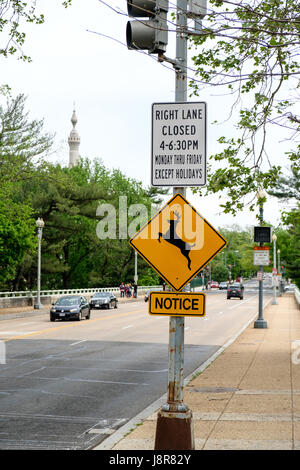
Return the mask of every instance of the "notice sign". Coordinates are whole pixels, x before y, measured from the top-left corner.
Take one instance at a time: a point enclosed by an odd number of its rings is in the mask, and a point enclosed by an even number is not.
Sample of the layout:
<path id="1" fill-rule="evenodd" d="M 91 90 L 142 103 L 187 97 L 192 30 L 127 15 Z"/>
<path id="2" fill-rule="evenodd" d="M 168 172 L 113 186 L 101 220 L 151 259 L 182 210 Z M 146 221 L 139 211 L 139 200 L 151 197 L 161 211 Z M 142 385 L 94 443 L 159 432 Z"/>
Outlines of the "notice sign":
<path id="1" fill-rule="evenodd" d="M 152 161 L 151 184 L 154 186 L 173 186 L 177 187 L 192 186 L 205 186 L 206 182 L 206 102 L 174 102 L 172 103 L 154 103 L 152 106 Z"/>
<path id="2" fill-rule="evenodd" d="M 186 316 L 205 316 L 206 298 L 205 294 L 201 293 L 189 293 L 185 292 L 181 293 L 167 292 L 153 292 L 155 291 L 149 293 L 149 314 L 152 315 Z"/>
<path id="3" fill-rule="evenodd" d="M 266 265 L 264 266 L 269 266 L 269 247 L 260 247 L 256 246 L 254 247 L 253 256 L 253 264 L 258 266 L 262 265 L 260 266 Z"/>

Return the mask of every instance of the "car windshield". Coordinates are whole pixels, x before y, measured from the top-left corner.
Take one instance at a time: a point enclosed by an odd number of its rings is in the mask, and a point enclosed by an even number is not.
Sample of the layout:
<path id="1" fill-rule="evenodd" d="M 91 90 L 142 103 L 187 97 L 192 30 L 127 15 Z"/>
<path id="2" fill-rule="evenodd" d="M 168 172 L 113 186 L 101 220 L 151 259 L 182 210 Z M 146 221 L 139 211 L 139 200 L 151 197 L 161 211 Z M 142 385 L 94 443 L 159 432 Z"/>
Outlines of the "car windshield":
<path id="1" fill-rule="evenodd" d="M 69 306 L 78 305 L 80 301 L 81 300 L 77 297 L 62 297 L 64 298 L 60 298 L 56 303 L 57 306 Z"/>
<path id="2" fill-rule="evenodd" d="M 106 297 L 110 297 L 110 294 L 108 293 L 102 292 L 104 293 L 98 293 L 94 294 L 94 296 L 92 297 L 97 298 Z"/>

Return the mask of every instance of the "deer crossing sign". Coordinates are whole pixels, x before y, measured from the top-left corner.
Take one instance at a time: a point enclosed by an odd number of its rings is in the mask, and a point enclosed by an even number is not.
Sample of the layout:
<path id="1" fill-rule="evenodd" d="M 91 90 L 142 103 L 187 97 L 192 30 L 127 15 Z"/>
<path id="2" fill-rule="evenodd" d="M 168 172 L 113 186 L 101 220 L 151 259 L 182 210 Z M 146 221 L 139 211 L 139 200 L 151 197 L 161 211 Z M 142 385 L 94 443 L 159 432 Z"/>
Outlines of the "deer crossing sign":
<path id="1" fill-rule="evenodd" d="M 179 291 L 210 261 L 223 249 L 227 242 L 196 210 L 181 194 L 175 194 L 160 211 L 155 214 L 128 242 L 146 261 L 175 291 Z"/>

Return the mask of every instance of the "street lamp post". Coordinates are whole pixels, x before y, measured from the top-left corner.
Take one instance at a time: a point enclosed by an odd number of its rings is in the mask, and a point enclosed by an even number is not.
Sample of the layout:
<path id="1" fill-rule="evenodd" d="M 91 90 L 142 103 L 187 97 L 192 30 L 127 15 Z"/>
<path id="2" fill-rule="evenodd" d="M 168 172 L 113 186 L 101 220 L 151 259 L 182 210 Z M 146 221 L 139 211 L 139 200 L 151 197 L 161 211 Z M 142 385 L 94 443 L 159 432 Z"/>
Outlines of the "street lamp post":
<path id="1" fill-rule="evenodd" d="M 280 258 L 280 249 L 277 250 L 278 258 L 278 274 L 281 274 Z M 281 285 L 280 276 L 279 279 L 279 296 L 282 296 Z"/>
<path id="2" fill-rule="evenodd" d="M 34 309 L 40 309 L 44 306 L 41 303 L 40 299 L 40 295 L 41 275 L 41 247 L 42 233 L 44 225 L 44 223 L 43 219 L 39 218 L 38 218 L 36 222 L 36 223 L 38 230 L 38 258 L 37 279 L 37 300 L 35 304 L 34 305 Z"/>
<path id="3" fill-rule="evenodd" d="M 273 286 L 273 298 L 272 303 L 273 305 L 277 305 L 278 303 L 276 297 L 276 285 L 275 281 L 276 271 L 276 243 L 277 237 L 275 233 L 274 233 L 272 237 L 273 241 L 273 277 L 272 277 L 274 285 Z"/>
<path id="4" fill-rule="evenodd" d="M 254 328 L 267 328 L 267 323 L 263 318 L 263 265 L 259 265 L 259 271 L 261 272 L 261 276 L 259 279 L 259 314 L 258 318 L 254 323 Z M 263 201 L 266 197 L 266 195 L 263 189 L 259 189 L 258 193 L 256 195 L 258 201 L 260 213 L 260 226 L 263 226 Z M 264 242 L 260 242 L 260 246 L 262 247 Z"/>
<path id="5" fill-rule="evenodd" d="M 134 297 L 137 298 L 138 279 L 137 268 L 137 251 L 135 251 L 135 266 L 134 283 Z"/>

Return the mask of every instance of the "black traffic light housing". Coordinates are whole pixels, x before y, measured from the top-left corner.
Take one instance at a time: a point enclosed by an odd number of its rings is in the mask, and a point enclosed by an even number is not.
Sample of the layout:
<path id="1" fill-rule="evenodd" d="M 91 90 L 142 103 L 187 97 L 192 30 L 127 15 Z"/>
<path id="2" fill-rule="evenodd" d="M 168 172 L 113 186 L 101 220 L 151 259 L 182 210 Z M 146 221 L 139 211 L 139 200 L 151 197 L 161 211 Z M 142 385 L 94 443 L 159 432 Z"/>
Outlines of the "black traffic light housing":
<path id="1" fill-rule="evenodd" d="M 151 53 L 155 53 L 160 54 L 165 52 L 167 47 L 168 39 L 167 12 L 168 14 L 168 0 L 127 0 L 128 15 L 131 17 L 140 18 L 150 18 L 146 20 L 143 19 L 130 21 L 127 24 L 126 33 L 127 47 L 130 49 L 147 50 Z"/>
<path id="2" fill-rule="evenodd" d="M 258 226 L 254 227 L 254 242 L 260 242 L 267 243 L 271 243 L 271 227 L 261 226 Z"/>

